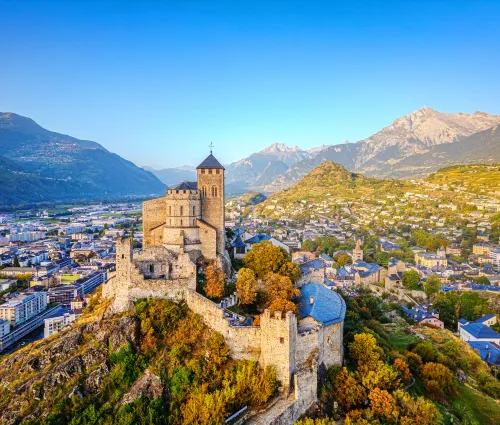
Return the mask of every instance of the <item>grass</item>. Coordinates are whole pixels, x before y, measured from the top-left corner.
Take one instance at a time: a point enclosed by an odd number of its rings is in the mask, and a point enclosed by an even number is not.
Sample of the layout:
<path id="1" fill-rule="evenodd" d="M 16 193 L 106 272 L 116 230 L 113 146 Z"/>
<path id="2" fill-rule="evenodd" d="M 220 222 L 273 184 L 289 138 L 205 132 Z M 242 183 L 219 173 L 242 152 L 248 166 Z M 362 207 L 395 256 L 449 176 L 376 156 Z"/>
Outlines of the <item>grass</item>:
<path id="1" fill-rule="evenodd" d="M 468 419 L 468 423 L 476 425 L 498 425 L 500 418 L 500 405 L 492 398 L 466 385 L 459 385 L 459 394 L 454 400 L 452 404 L 453 412 Z"/>
<path id="2" fill-rule="evenodd" d="M 410 344 L 420 341 L 420 339 L 412 335 L 399 331 L 389 334 L 389 341 L 392 346 L 401 352 L 407 351 Z"/>

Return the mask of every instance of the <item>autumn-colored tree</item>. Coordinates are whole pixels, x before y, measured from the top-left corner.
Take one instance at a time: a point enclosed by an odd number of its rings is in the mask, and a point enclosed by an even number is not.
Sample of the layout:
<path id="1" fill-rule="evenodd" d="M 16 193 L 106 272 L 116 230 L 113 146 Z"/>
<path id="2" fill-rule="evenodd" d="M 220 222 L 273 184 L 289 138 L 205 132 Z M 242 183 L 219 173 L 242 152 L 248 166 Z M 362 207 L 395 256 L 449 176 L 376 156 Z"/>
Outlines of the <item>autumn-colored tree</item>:
<path id="1" fill-rule="evenodd" d="M 442 415 L 434 404 L 430 401 L 421 396 L 415 399 L 408 393 L 402 390 L 395 390 L 392 394 L 400 410 L 400 414 L 399 425 L 437 425 L 441 424 Z"/>
<path id="2" fill-rule="evenodd" d="M 293 282 L 295 282 L 299 281 L 302 276 L 302 275 L 299 264 L 298 264 L 294 262 L 287 262 L 280 268 L 279 273 L 281 275 L 289 277 Z"/>
<path id="3" fill-rule="evenodd" d="M 441 289 L 441 283 L 440 279 L 436 276 L 432 275 L 433 276 L 429 276 L 424 284 L 424 291 L 430 301 Z"/>
<path id="4" fill-rule="evenodd" d="M 358 366 L 359 379 L 365 388 L 372 390 L 376 388 L 387 390 L 401 387 L 401 382 L 397 373 L 391 366 L 386 365 L 383 361 L 379 360 L 374 364 Z"/>
<path id="5" fill-rule="evenodd" d="M 393 367 L 397 372 L 402 380 L 404 381 L 408 381 L 411 377 L 412 376 L 408 365 L 404 360 L 397 358 L 396 358 L 393 363 Z"/>
<path id="6" fill-rule="evenodd" d="M 208 266 L 206 269 L 206 281 L 204 289 L 207 296 L 214 298 L 221 298 L 224 294 L 224 285 L 225 281 L 224 276 L 224 272 L 220 269 L 213 266 Z"/>
<path id="7" fill-rule="evenodd" d="M 290 300 L 295 297 L 300 296 L 300 291 L 293 284 L 290 278 L 286 276 L 282 276 L 278 274 L 274 273 L 269 273 L 265 276 L 264 283 L 264 290 L 269 299 L 270 302 L 277 298 L 280 298 L 286 300 Z"/>
<path id="8" fill-rule="evenodd" d="M 376 338 L 372 335 L 367 333 L 361 333 L 354 336 L 354 341 L 349 344 L 349 350 L 351 358 L 357 363 L 358 369 L 369 370 L 374 370 L 377 368 L 377 364 L 380 359 L 382 349 L 377 346 Z"/>
<path id="9" fill-rule="evenodd" d="M 336 400 L 344 409 L 349 410 L 354 406 L 359 405 L 365 401 L 367 396 L 365 388 L 357 382 L 352 373 L 351 373 L 344 367 L 338 374 L 335 379 L 333 385 L 335 392 L 335 396 Z"/>
<path id="10" fill-rule="evenodd" d="M 398 418 L 399 414 L 396 406 L 396 402 L 390 393 L 385 390 L 381 390 L 380 388 L 376 388 L 369 392 L 368 397 L 370 401 L 370 407 L 373 412 L 378 418 L 391 422 L 396 422 Z"/>
<path id="11" fill-rule="evenodd" d="M 285 299 L 279 298 L 275 298 L 268 307 L 269 310 L 272 317 L 277 310 L 283 314 L 287 312 L 291 311 L 296 314 L 298 314 L 297 307 L 293 302 Z"/>
<path id="12" fill-rule="evenodd" d="M 308 418 L 304 418 L 300 420 L 295 422 L 294 425 L 334 425 L 337 423 L 336 422 L 327 418 L 314 418 L 316 419 Z"/>
<path id="13" fill-rule="evenodd" d="M 257 296 L 258 290 L 258 283 L 253 270 L 246 268 L 241 268 L 238 273 L 238 277 L 236 283 L 236 287 L 237 295 L 239 299 L 241 304 L 251 304 L 255 302 Z"/>
<path id="14" fill-rule="evenodd" d="M 344 425 L 380 425 L 380 421 L 377 419 L 373 419 L 373 412 L 369 409 L 364 409 L 363 411 L 357 410 L 353 410 L 347 413 Z"/>
<path id="15" fill-rule="evenodd" d="M 429 395 L 433 399 L 443 400 L 445 393 L 452 394 L 455 390 L 455 379 L 453 374 L 448 367 L 439 363 L 428 362 L 421 369 L 420 376 Z"/>
<path id="16" fill-rule="evenodd" d="M 348 264 L 352 263 L 352 257 L 345 253 L 341 253 L 334 256 L 334 260 L 337 264 L 339 268 L 343 267 Z"/>
<path id="17" fill-rule="evenodd" d="M 206 343 L 207 355 L 207 359 L 209 363 L 219 367 L 226 363 L 229 358 L 230 354 L 230 350 L 226 344 L 224 338 L 220 333 L 216 332 L 212 332 Z"/>
<path id="18" fill-rule="evenodd" d="M 254 244 L 251 251 L 247 253 L 243 260 L 246 267 L 252 269 L 257 277 L 261 279 L 265 277 L 269 273 L 278 273 L 281 268 L 288 262 L 291 260 L 289 254 L 282 248 L 272 245 L 272 243 L 268 241 L 264 241 L 259 243 Z"/>

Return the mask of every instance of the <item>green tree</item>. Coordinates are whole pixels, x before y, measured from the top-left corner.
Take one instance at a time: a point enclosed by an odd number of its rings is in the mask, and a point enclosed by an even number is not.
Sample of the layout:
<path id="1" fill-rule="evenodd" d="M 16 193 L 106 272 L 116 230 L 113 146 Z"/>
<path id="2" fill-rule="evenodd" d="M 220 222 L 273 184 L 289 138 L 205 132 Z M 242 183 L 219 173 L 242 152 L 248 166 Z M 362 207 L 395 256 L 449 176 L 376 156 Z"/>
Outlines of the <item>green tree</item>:
<path id="1" fill-rule="evenodd" d="M 431 300 L 434 296 L 436 294 L 441 290 L 441 283 L 440 279 L 436 276 L 433 275 L 428 277 L 424 284 L 424 291 L 426 294 L 428 299 Z"/>
<path id="2" fill-rule="evenodd" d="M 491 283 L 489 279 L 485 276 L 480 276 L 476 278 L 474 278 L 474 282 L 478 284 L 486 285 L 490 285 Z"/>
<path id="3" fill-rule="evenodd" d="M 265 277 L 269 273 L 278 273 L 281 268 L 288 262 L 291 260 L 289 254 L 282 248 L 272 245 L 272 243 L 268 241 L 262 241 L 264 242 L 257 243 L 253 245 L 251 251 L 247 253 L 243 261 L 246 267 L 253 270 L 256 276 L 261 279 Z"/>
<path id="4" fill-rule="evenodd" d="M 301 249 L 304 251 L 312 252 L 316 252 L 316 251 L 318 247 L 316 242 L 312 240 L 306 240 L 302 242 Z"/>
<path id="5" fill-rule="evenodd" d="M 390 253 L 385 251 L 382 251 L 375 253 L 374 258 L 376 263 L 379 265 L 383 267 L 388 267 L 388 265 L 391 255 L 389 254 Z"/>
<path id="6" fill-rule="evenodd" d="M 341 253 L 334 256 L 334 259 L 338 267 L 336 268 L 339 268 L 343 267 L 348 264 L 352 263 L 352 259 L 349 255 L 345 253 Z"/>
<path id="7" fill-rule="evenodd" d="M 420 287 L 420 277 L 417 271 L 416 271 L 412 269 L 411 270 L 405 271 L 403 274 L 402 282 L 404 287 L 407 289 L 414 290 L 418 290 Z"/>

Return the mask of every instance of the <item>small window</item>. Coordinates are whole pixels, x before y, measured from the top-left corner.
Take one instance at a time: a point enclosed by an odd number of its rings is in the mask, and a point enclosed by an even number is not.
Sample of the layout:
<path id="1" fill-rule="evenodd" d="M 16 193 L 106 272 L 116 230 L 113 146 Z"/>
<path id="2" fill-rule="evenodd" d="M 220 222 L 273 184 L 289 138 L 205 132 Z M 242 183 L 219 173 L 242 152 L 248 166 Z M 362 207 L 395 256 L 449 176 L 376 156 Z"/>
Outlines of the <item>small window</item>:
<path id="1" fill-rule="evenodd" d="M 212 174 L 212 170 L 210 168 L 208 171 L 208 174 Z"/>
<path id="2" fill-rule="evenodd" d="M 193 207 L 193 215 L 194 217 L 196 215 L 195 210 L 196 212 L 196 208 L 194 205 Z"/>
<path id="3" fill-rule="evenodd" d="M 201 172 L 201 174 L 205 174 L 205 169 L 202 169 Z"/>
<path id="4" fill-rule="evenodd" d="M 220 170 L 218 168 L 216 171 L 216 174 L 220 174 Z"/>
<path id="5" fill-rule="evenodd" d="M 183 220 L 181 218 L 180 222 L 180 225 L 183 226 Z"/>
<path id="6" fill-rule="evenodd" d="M 154 273 L 154 266 L 155 265 L 151 264 L 150 263 L 149 268 L 150 273 Z"/>
<path id="7" fill-rule="evenodd" d="M 283 344 L 284 344 L 284 337 L 280 337 L 280 343 Z"/>
<path id="8" fill-rule="evenodd" d="M 180 214 L 182 217 L 183 213 L 183 206 L 180 206 Z"/>
<path id="9" fill-rule="evenodd" d="M 216 186 L 212 186 L 212 197 L 217 197 L 217 188 Z"/>
<path id="10" fill-rule="evenodd" d="M 172 208 L 173 207 L 169 206 L 169 213 L 170 217 L 172 214 Z"/>
<path id="11" fill-rule="evenodd" d="M 125 257 L 123 253 L 122 255 L 122 259 L 126 258 Z"/>

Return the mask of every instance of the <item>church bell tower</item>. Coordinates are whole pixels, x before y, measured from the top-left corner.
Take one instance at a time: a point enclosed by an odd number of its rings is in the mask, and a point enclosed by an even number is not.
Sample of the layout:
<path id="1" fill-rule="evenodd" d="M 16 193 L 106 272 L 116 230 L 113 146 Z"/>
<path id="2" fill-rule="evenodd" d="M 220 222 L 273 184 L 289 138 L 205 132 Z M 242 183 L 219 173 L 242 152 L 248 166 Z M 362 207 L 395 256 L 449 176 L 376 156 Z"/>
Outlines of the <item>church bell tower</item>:
<path id="1" fill-rule="evenodd" d="M 216 248 L 217 254 L 223 255 L 225 248 L 225 207 L 224 198 L 225 194 L 224 187 L 224 173 L 225 169 L 213 155 L 211 150 L 209 155 L 197 168 L 197 187 L 201 194 L 201 219 L 216 229 L 217 233 L 216 244 Z"/>

